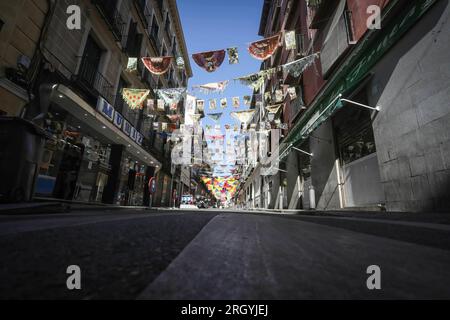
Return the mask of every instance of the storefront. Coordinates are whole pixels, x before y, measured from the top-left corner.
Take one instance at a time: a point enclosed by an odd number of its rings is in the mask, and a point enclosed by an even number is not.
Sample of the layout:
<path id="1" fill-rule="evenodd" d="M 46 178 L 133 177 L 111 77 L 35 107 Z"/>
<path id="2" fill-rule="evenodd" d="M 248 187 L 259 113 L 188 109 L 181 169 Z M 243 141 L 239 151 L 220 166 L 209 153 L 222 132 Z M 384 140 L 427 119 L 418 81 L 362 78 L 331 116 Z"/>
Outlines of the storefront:
<path id="1" fill-rule="evenodd" d="M 147 179 L 146 175 L 148 167 L 160 168 L 160 163 L 141 147 L 143 136 L 108 103 L 100 97 L 96 110 L 88 105 L 69 89 L 63 86 L 56 86 L 52 97 L 52 102 L 45 124 L 45 130 L 52 135 L 52 139 L 47 141 L 40 166 L 36 192 L 36 197 L 52 198 L 85 202 L 108 203 L 122 205 L 142 205 L 144 201 L 144 190 Z"/>

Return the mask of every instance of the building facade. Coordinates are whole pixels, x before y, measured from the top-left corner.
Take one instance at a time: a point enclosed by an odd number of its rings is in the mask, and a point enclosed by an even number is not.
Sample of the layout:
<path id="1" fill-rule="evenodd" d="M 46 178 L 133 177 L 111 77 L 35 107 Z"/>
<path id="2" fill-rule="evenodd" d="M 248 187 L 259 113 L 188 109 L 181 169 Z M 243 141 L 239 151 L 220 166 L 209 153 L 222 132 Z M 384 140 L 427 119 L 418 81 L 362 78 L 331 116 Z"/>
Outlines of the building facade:
<path id="1" fill-rule="evenodd" d="M 24 107 L 30 100 L 29 90 L 31 79 L 30 70 L 35 62 L 34 58 L 38 50 L 39 42 L 43 31 L 48 23 L 51 7 L 51 1 L 30 1 L 23 0 L 19 1 L 4 1 L 0 2 L 0 109 L 0 115 L 19 116 Z"/>
<path id="2" fill-rule="evenodd" d="M 172 188 L 177 182 L 176 172 L 171 172 L 170 157 L 171 146 L 167 134 L 161 134 L 154 130 L 154 122 L 170 122 L 165 113 L 148 108 L 131 110 L 121 96 L 122 88 L 150 89 L 150 98 L 156 99 L 154 89 L 186 87 L 192 73 L 176 1 L 136 0 L 86 1 L 48 1 L 52 9 L 47 21 L 48 26 L 40 36 L 35 85 L 32 89 L 35 103 L 17 105 L 17 110 L 7 115 L 24 114 L 26 118 L 31 119 L 42 113 L 46 115 L 41 124 L 53 136 L 46 144 L 37 182 L 36 197 L 127 205 L 148 205 L 150 201 L 148 181 L 152 176 L 157 180 L 157 186 L 152 198 L 152 206 L 169 206 Z M 153 57 L 164 56 L 184 57 L 185 67 L 182 71 L 173 63 L 165 76 L 154 76 L 140 63 L 140 58 L 147 56 Z M 81 9 L 81 28 L 69 28 L 67 22 L 72 13 L 68 8 L 74 5 Z M 138 58 L 138 70 L 130 73 L 127 68 L 129 58 Z M 177 112 L 182 113 L 182 102 Z M 42 4 L 46 1 L 32 1 Z"/>
<path id="3" fill-rule="evenodd" d="M 265 192 L 270 201 L 257 200 L 255 204 L 247 202 L 247 206 L 290 209 L 311 208 L 335 210 L 346 208 L 385 208 L 390 211 L 448 211 L 450 207 L 449 197 L 450 171 L 449 160 L 450 130 L 449 124 L 450 110 L 450 83 L 449 54 L 450 38 L 444 30 L 448 30 L 450 7 L 449 1 L 394 1 L 371 0 L 299 1 L 282 0 L 278 1 L 265 1 L 261 20 L 260 35 L 267 37 L 278 32 L 296 30 L 297 50 L 278 49 L 277 54 L 263 63 L 263 69 L 276 66 L 319 52 L 319 59 L 298 78 L 276 76 L 266 83 L 266 90 L 282 89 L 285 85 L 297 87 L 297 100 L 285 101 L 281 117 L 289 129 L 281 131 L 280 170 L 277 175 L 259 177 L 256 168 L 246 181 L 247 200 Z M 371 26 L 376 7 L 380 8 L 380 28 Z"/>

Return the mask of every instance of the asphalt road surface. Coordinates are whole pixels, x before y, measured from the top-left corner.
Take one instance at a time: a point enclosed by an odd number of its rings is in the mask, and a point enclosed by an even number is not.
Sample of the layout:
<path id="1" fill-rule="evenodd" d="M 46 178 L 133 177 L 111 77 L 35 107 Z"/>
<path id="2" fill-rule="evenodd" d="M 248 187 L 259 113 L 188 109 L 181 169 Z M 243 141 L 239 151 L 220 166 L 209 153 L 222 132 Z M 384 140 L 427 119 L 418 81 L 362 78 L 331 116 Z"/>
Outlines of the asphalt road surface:
<path id="1" fill-rule="evenodd" d="M 389 218 L 366 219 L 361 217 L 272 215 L 253 213 L 200 210 L 192 211 L 168 211 L 122 210 L 118 211 L 96 211 L 79 213 L 0 216 L 0 299 L 278 299 L 450 299 L 450 225 L 439 221 L 428 222 Z M 69 265 L 78 265 L 81 270 L 81 290 L 67 290 L 66 283 L 68 276 L 66 270 Z M 369 276 L 366 269 L 373 264 L 380 268 L 381 290 L 369 290 L 366 283 Z"/>

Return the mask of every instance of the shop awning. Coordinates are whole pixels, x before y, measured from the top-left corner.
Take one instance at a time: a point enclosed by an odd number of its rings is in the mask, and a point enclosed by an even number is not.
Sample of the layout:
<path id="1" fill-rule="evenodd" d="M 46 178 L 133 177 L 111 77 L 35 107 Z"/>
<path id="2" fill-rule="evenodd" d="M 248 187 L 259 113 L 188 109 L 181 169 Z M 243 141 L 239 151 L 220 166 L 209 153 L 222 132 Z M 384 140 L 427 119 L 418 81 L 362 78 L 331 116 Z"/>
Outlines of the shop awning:
<path id="1" fill-rule="evenodd" d="M 51 101 L 88 126 L 106 141 L 108 141 L 108 143 L 122 145 L 127 148 L 127 152 L 134 156 L 136 159 L 149 166 L 161 168 L 161 164 L 158 160 L 139 145 L 100 113 L 93 108 L 70 89 L 63 85 L 59 84 L 54 87 L 54 92 L 51 97 Z"/>

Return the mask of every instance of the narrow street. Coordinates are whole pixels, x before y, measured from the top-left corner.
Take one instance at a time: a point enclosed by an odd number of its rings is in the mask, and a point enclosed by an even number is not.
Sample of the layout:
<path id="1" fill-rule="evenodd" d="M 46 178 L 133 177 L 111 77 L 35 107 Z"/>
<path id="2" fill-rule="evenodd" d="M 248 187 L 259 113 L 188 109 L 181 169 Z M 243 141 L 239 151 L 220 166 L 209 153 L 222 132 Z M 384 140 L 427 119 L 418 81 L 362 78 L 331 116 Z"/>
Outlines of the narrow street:
<path id="1" fill-rule="evenodd" d="M 143 315 L 165 315 L 160 319 L 278 319 L 280 312 L 294 310 L 296 316 L 307 314 L 291 300 L 314 300 L 313 311 L 337 309 L 317 307 L 316 300 L 334 300 L 349 313 L 354 311 L 336 300 L 450 300 L 450 0 L 73 0 L 0 0 L 0 300 L 122 300 L 145 301 Z M 373 312 L 372 305 L 357 316 Z"/>
<path id="2" fill-rule="evenodd" d="M 0 291 L 1 299 L 233 299 L 428 299 L 448 299 L 450 295 L 450 224 L 445 216 L 435 215 L 435 222 L 422 223 L 419 216 L 388 217 L 358 213 L 339 216 L 323 213 L 292 215 L 203 210 L 186 211 L 176 210 L 122 210 L 118 211 L 85 211 L 81 213 L 0 216 L 0 253 L 2 257 Z M 68 265 L 78 265 L 81 270 L 81 290 L 68 290 L 66 285 Z M 369 290 L 366 285 L 368 275 L 366 270 L 372 264 L 381 268 L 381 290 Z"/>

